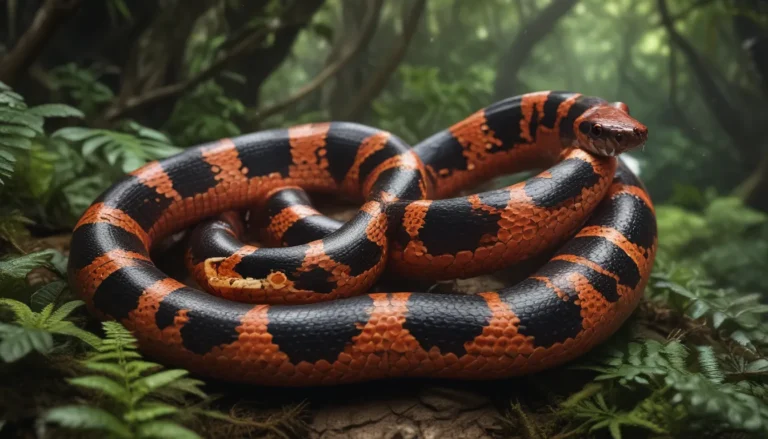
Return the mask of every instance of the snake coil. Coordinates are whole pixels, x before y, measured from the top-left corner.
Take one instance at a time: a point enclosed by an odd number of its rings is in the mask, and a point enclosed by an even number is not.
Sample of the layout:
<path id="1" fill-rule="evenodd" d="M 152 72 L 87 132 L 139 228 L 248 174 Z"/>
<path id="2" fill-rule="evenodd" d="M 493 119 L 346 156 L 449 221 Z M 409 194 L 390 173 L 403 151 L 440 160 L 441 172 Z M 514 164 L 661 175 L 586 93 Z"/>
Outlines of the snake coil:
<path id="1" fill-rule="evenodd" d="M 158 359 L 210 377 L 257 384 L 293 386 L 342 383 L 401 376 L 489 379 L 530 373 L 574 359 L 612 334 L 636 307 L 649 276 L 657 247 L 655 211 L 643 185 L 615 156 L 645 143 L 648 129 L 630 116 L 626 105 L 576 93 L 547 91 L 525 94 L 497 102 L 412 147 L 390 133 L 355 123 L 333 122 L 264 131 L 196 146 L 168 159 L 147 164 L 113 185 L 86 210 L 73 232 L 69 262 L 69 282 L 97 318 L 118 320 L 135 333 L 142 351 Z M 474 276 L 508 267 L 542 254 L 551 258 L 519 284 L 474 295 L 445 295 L 411 292 L 367 293 L 384 271 L 406 278 L 435 280 Z M 149 250 L 157 241 L 194 225 L 186 260 L 203 292 L 167 276 L 150 261 Z M 344 224 L 321 215 L 311 205 L 305 191 L 329 193 L 364 202 L 356 215 Z M 536 176 L 509 187 L 463 197 L 446 198 L 495 176 L 531 168 L 548 168 Z M 243 225 L 235 211 L 250 208 L 263 214 L 266 248 L 242 243 Z"/>

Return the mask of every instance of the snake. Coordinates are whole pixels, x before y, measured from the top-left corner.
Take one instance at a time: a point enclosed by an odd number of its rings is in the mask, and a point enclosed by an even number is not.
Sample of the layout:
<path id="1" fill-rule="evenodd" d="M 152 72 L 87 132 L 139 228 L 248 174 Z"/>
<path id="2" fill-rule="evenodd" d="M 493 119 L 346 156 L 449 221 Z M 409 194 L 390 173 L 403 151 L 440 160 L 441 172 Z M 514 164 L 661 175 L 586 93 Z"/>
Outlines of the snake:
<path id="1" fill-rule="evenodd" d="M 114 183 L 87 208 L 74 228 L 69 249 L 68 276 L 71 287 L 97 319 L 118 321 L 135 334 L 141 353 L 211 379 L 267 386 L 318 386 L 405 377 L 487 380 L 530 374 L 564 364 L 588 352 L 618 330 L 638 305 L 650 276 L 658 243 L 654 206 L 643 183 L 618 155 L 645 145 L 649 129 L 630 115 L 627 104 L 574 92 L 541 90 L 502 99 L 411 146 L 391 132 L 354 122 L 317 122 L 258 131 L 189 147 L 178 154 L 142 166 Z M 513 268 L 537 258 L 545 260 L 512 286 L 471 294 L 438 294 L 428 291 L 381 291 L 376 282 L 392 278 L 416 282 L 472 277 Z M 157 267 L 149 255 L 156 245 L 182 233 L 188 241 L 184 258 L 195 282 L 176 280 Z M 360 205 L 351 218 L 342 222 L 323 215 L 311 204 L 310 194 L 324 194 Z M 538 173 L 506 187 L 465 195 L 494 178 L 530 170 Z M 258 229 L 262 238 L 248 241 L 248 229 Z"/>

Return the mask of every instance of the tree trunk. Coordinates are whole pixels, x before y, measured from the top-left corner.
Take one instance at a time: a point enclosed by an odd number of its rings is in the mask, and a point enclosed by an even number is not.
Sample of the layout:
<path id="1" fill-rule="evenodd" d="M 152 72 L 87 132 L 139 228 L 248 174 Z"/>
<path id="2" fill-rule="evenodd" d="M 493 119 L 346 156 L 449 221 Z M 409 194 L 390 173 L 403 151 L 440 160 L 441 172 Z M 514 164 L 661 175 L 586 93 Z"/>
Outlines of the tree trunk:
<path id="1" fill-rule="evenodd" d="M 532 52 L 535 46 L 549 34 L 565 14 L 576 4 L 579 0 L 557 0 L 552 2 L 527 23 L 523 23 L 523 27 L 519 32 L 510 46 L 500 59 L 494 89 L 495 99 L 502 99 L 520 93 L 520 85 L 518 75 L 520 70 Z"/>
<path id="2" fill-rule="evenodd" d="M 74 12 L 80 6 L 81 0 L 46 0 L 37 11 L 32 22 L 13 48 L 0 61 L 0 81 L 13 86 L 21 75 L 25 74 L 27 70 L 35 61 L 58 29 Z"/>

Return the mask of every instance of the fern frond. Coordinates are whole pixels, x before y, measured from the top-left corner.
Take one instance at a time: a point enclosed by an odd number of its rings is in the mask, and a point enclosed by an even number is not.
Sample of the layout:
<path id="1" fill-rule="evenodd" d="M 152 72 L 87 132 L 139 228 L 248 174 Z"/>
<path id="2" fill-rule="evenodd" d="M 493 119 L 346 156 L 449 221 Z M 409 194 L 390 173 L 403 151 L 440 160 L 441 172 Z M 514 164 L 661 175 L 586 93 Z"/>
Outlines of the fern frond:
<path id="1" fill-rule="evenodd" d="M 725 377 L 715 355 L 713 348 L 710 346 L 697 346 L 698 354 L 698 361 L 701 372 L 705 377 L 714 383 L 722 383 Z"/>
<path id="2" fill-rule="evenodd" d="M 153 421 L 148 423 L 142 424 L 138 427 L 137 433 L 139 438 L 149 438 L 164 439 L 168 438 L 183 439 L 200 439 L 200 436 L 190 430 L 175 423 L 167 421 Z"/>
<path id="3" fill-rule="evenodd" d="M 160 159 L 181 152 L 181 149 L 171 145 L 169 140 L 162 133 L 142 126 L 134 122 L 127 122 L 125 128 L 125 132 L 77 127 L 63 128 L 54 133 L 51 137 L 64 139 L 70 142 L 80 144 L 82 155 L 88 157 L 97 153 L 111 166 L 119 167 L 125 173 L 131 172 L 149 161 Z"/>
<path id="4" fill-rule="evenodd" d="M 55 312 L 52 313 L 48 319 L 50 323 L 55 323 L 59 322 L 63 320 L 67 317 L 76 309 L 86 304 L 84 301 L 78 300 L 74 300 L 66 303 L 57 308 Z"/>
<path id="5" fill-rule="evenodd" d="M 163 368 L 159 364 L 142 360 L 140 355 L 136 350 L 137 341 L 130 331 L 117 322 L 111 321 L 102 323 L 106 337 L 100 344 L 97 351 L 81 363 L 88 370 L 100 374 L 76 377 L 68 380 L 70 384 L 100 393 L 108 397 L 115 403 L 110 405 L 112 411 L 107 413 L 113 418 L 121 420 L 122 424 L 136 437 L 197 437 L 196 434 L 173 421 L 182 411 L 179 407 L 157 400 L 164 397 L 163 390 L 190 393 L 203 398 L 208 397 L 198 389 L 197 381 L 184 378 L 189 372 L 177 369 L 154 371 Z M 92 423 L 94 429 L 105 430 L 109 429 L 98 416 Z M 59 424 L 66 427 L 79 428 L 76 424 Z"/>
<path id="6" fill-rule="evenodd" d="M 52 334 L 72 336 L 94 347 L 100 346 L 100 339 L 93 334 L 81 329 L 69 321 L 63 320 L 71 311 L 84 303 L 80 301 L 74 301 L 63 304 L 59 309 L 54 310 L 54 303 L 49 303 L 39 313 L 31 310 L 26 304 L 10 299 L 0 299 L 0 305 L 4 305 L 10 308 L 14 314 L 16 325 L 4 325 L 5 330 L 0 332 L 2 339 L 0 343 L 0 355 L 7 362 L 18 360 L 34 349 L 44 354 L 49 352 L 53 346 Z"/>
<path id="7" fill-rule="evenodd" d="M 10 178 L 13 174 L 17 160 L 16 154 L 29 150 L 32 146 L 32 140 L 43 134 L 43 127 L 45 118 L 52 117 L 81 117 L 82 113 L 75 109 L 61 104 L 48 104 L 32 108 L 28 108 L 22 96 L 14 92 L 10 87 L 0 82 L 0 187 L 4 184 L 4 179 Z"/>
<path id="8" fill-rule="evenodd" d="M 74 429 L 106 431 L 120 438 L 132 439 L 134 436 L 129 426 L 117 417 L 105 410 L 97 407 L 68 405 L 51 409 L 42 417 L 43 421 L 60 425 L 61 427 Z"/>
<path id="9" fill-rule="evenodd" d="M 51 324 L 45 328 L 50 332 L 56 334 L 67 335 L 78 339 L 88 344 L 93 348 L 98 348 L 101 344 L 101 339 L 92 333 L 80 328 L 70 321 L 60 321 Z"/>
<path id="10" fill-rule="evenodd" d="M 100 392 L 109 396 L 115 401 L 126 405 L 130 404 L 131 396 L 129 390 L 125 388 L 123 384 L 117 381 L 107 377 L 98 375 L 90 375 L 67 379 L 70 384 L 80 387 Z"/>
<path id="11" fill-rule="evenodd" d="M 2 341 L 0 341 L 0 357 L 4 362 L 8 363 L 16 361 L 30 353 L 33 349 L 42 354 L 47 354 L 53 347 L 53 339 L 49 332 L 33 328 L 27 328 L 10 324 L 0 323 L 0 336 L 2 336 Z"/>
<path id="12" fill-rule="evenodd" d="M 14 321 L 20 325 L 29 325 L 37 320 L 37 313 L 35 313 L 25 304 L 16 300 L 4 298 L 0 298 L 0 305 L 10 309 L 14 316 Z"/>
<path id="13" fill-rule="evenodd" d="M 24 281 L 29 272 L 37 268 L 52 268 L 50 262 L 55 253 L 53 250 L 44 250 L 13 258 L 9 258 L 0 261 L 0 285 L 7 286 L 7 282 L 20 281 Z"/>

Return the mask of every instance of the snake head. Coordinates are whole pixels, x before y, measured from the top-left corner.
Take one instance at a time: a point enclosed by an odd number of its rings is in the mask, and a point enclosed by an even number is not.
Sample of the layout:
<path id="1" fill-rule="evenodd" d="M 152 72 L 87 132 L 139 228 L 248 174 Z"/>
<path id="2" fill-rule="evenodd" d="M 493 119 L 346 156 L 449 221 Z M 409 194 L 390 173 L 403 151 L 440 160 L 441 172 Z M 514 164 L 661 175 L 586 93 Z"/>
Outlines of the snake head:
<path id="1" fill-rule="evenodd" d="M 576 135 L 575 146 L 597 155 L 606 156 L 616 156 L 622 153 L 644 145 L 648 136 L 648 131 L 647 127 L 629 115 L 628 108 L 624 103 L 617 102 L 615 103 L 595 106 L 590 108 L 574 121 L 574 131 Z"/>

